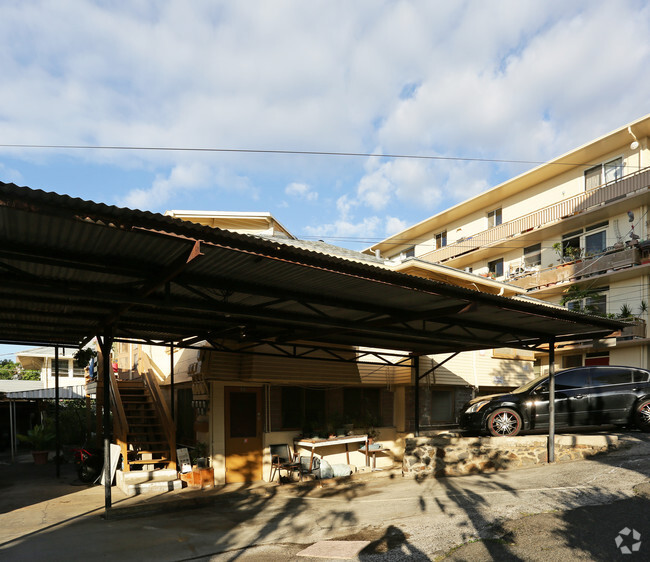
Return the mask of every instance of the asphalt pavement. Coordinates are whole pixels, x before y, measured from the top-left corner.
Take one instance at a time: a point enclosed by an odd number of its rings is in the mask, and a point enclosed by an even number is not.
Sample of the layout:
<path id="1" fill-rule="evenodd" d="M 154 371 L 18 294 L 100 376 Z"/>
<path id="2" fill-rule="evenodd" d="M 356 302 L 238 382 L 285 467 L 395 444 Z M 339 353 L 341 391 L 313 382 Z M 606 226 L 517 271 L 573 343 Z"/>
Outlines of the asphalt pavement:
<path id="1" fill-rule="evenodd" d="M 632 431 L 621 436 L 629 447 L 591 459 L 488 474 L 448 478 L 406 478 L 397 473 L 377 473 L 323 486 L 266 484 L 249 487 L 230 486 L 208 491 L 184 491 L 149 497 L 127 498 L 117 490 L 109 519 L 103 519 L 104 492 L 102 486 L 89 487 L 77 482 L 71 466 L 64 466 L 60 479 L 53 477 L 54 466 L 37 467 L 30 463 L 0 464 L 0 558 L 11 560 L 145 560 L 169 561 L 192 560 L 289 560 L 336 560 L 342 546 L 360 545 L 354 560 L 605 560 L 650 560 L 650 435 Z M 302 550 L 320 548 L 322 558 L 300 556 Z"/>

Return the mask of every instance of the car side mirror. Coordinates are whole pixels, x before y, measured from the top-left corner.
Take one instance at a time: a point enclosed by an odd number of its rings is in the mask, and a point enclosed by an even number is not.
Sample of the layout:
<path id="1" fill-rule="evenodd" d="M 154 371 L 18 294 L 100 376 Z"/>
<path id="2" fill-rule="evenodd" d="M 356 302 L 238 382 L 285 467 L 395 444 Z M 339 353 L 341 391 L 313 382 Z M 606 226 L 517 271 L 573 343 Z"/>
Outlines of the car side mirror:
<path id="1" fill-rule="evenodd" d="M 548 384 L 541 384 L 535 391 L 535 393 L 538 394 L 544 393 L 549 391 L 549 389 Z"/>

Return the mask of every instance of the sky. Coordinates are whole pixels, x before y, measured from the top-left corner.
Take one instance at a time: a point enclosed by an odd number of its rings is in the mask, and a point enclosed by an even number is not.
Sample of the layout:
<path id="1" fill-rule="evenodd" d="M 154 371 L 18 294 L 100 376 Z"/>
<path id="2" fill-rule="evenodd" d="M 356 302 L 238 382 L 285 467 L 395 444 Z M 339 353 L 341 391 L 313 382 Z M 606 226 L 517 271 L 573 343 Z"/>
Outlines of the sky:
<path id="1" fill-rule="evenodd" d="M 0 181 L 124 207 L 160 212 L 170 209 L 271 212 L 293 235 L 359 250 L 586 142 L 650 113 L 650 4 L 641 0 L 532 1 L 489 0 L 441 2 L 428 1 L 330 0 L 162 1 L 2 0 L 0 14 Z M 369 156 L 285 154 L 247 151 L 282 151 L 373 154 Z M 17 148 L 6 145 L 38 145 L 124 148 Z M 158 150 L 154 148 L 215 149 L 220 150 Z M 435 158 L 390 158 L 389 154 Z"/>

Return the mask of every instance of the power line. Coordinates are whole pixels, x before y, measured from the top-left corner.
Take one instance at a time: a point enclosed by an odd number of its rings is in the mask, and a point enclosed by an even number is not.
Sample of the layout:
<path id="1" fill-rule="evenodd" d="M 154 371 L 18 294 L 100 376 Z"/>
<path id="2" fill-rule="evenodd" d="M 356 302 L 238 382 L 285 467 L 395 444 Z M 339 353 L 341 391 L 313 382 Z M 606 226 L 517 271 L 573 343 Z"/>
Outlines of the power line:
<path id="1" fill-rule="evenodd" d="M 84 150 L 152 151 L 175 152 L 239 153 L 246 154 L 302 155 L 315 156 L 364 157 L 402 159 L 412 159 L 442 161 L 457 161 L 518 164 L 549 164 L 576 167 L 575 166 L 587 167 L 594 164 L 564 162 L 555 162 L 528 160 L 502 159 L 471 157 L 422 155 L 351 152 L 280 149 L 215 148 L 205 147 L 167 147 L 145 146 L 95 145 L 57 145 L 35 144 L 0 144 L 0 148 L 43 149 Z"/>

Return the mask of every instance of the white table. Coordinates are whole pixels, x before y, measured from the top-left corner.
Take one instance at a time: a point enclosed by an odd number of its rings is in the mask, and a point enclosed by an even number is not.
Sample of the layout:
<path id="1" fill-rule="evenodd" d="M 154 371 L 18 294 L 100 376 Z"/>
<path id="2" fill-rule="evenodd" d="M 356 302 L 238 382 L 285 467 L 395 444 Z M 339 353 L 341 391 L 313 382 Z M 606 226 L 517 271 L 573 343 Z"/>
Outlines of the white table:
<path id="1" fill-rule="evenodd" d="M 311 472 L 313 461 L 314 453 L 316 449 L 330 446 L 345 445 L 347 464 L 350 464 L 349 453 L 349 449 L 348 447 L 350 443 L 363 443 L 365 447 L 366 466 L 368 466 L 368 435 L 349 435 L 351 436 L 328 438 L 330 439 L 309 439 L 303 438 L 294 440 L 294 451 L 296 447 L 303 447 L 311 450 L 309 469 Z M 322 459 L 324 454 L 320 453 Z"/>

